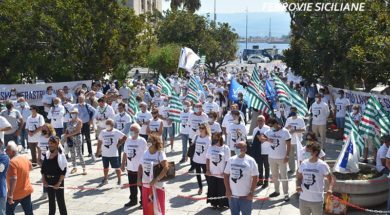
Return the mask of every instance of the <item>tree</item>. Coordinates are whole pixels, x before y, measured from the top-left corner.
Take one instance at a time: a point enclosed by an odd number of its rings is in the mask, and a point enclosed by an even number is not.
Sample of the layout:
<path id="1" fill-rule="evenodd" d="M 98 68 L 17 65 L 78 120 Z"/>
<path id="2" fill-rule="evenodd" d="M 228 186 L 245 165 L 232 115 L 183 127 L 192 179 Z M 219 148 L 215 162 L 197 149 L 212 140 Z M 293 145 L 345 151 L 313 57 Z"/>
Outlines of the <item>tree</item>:
<path id="1" fill-rule="evenodd" d="M 291 39 L 290 48 L 285 51 L 285 60 L 288 66 L 292 68 L 298 74 L 309 80 L 321 79 L 323 83 L 341 87 L 347 86 L 352 88 L 363 80 L 366 85 L 366 89 L 369 90 L 379 82 L 388 81 L 390 77 L 390 36 L 388 33 L 390 30 L 390 17 L 387 11 L 390 9 L 390 5 L 383 1 L 365 1 L 359 1 L 367 4 L 364 12 L 290 12 L 291 22 Z M 291 3 L 291 0 L 282 0 L 282 3 L 287 2 Z"/>
<path id="2" fill-rule="evenodd" d="M 137 61 L 139 57 L 140 36 L 145 24 L 142 18 L 135 15 L 131 9 L 124 7 L 116 1 L 104 0 L 3 0 L 0 5 L 0 72 L 5 75 L 0 76 L 0 82 L 12 83 L 22 80 L 30 81 L 36 78 L 48 81 L 65 81 L 87 79 L 99 79 L 107 74 L 111 74 L 121 64 L 130 65 Z"/>
<path id="3" fill-rule="evenodd" d="M 178 9 L 183 7 L 183 9 L 185 9 L 191 13 L 193 13 L 201 8 L 201 4 L 200 0 L 171 0 L 171 8 L 173 11 L 177 11 Z"/>
<path id="4" fill-rule="evenodd" d="M 180 51 L 181 47 L 179 45 L 175 44 L 167 44 L 161 47 L 157 47 L 157 46 L 152 48 L 148 58 L 148 64 L 149 68 L 155 71 L 157 71 L 161 73 L 165 76 L 166 76 L 173 73 L 177 71 L 179 55 L 180 55 Z"/>

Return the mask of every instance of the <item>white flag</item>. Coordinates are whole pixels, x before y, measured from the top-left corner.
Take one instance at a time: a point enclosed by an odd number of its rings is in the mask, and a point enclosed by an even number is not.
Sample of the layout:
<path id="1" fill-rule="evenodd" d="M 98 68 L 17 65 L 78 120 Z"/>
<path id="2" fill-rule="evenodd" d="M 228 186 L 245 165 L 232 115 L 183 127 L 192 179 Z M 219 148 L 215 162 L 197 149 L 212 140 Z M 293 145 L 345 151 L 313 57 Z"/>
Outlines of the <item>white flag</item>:
<path id="1" fill-rule="evenodd" d="M 201 59 L 200 58 L 192 49 L 186 47 L 181 49 L 181 53 L 179 59 L 179 63 L 178 67 L 181 68 L 188 70 L 191 70 L 194 66 L 197 61 Z"/>
<path id="2" fill-rule="evenodd" d="M 356 139 L 352 132 L 351 131 L 348 137 L 348 141 L 345 143 L 333 168 L 334 172 L 347 173 L 355 173 L 359 171 L 359 150 L 356 144 Z"/>

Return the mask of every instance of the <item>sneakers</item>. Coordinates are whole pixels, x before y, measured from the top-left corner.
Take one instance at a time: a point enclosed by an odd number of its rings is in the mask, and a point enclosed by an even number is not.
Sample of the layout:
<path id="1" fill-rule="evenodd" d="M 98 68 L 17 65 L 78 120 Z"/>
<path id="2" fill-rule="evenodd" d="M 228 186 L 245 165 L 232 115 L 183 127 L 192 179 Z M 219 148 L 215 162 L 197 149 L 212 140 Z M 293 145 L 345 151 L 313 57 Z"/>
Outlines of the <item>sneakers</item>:
<path id="1" fill-rule="evenodd" d="M 121 185 L 121 180 L 118 180 L 117 183 L 117 185 Z"/>
<path id="2" fill-rule="evenodd" d="M 185 161 L 185 159 L 183 158 L 178 162 L 180 163 L 184 163 Z"/>
<path id="3" fill-rule="evenodd" d="M 261 188 L 264 189 L 268 187 L 268 182 L 265 182 L 262 186 Z"/>
<path id="4" fill-rule="evenodd" d="M 274 192 L 270 194 L 269 197 L 271 198 L 279 196 L 281 194 L 278 192 Z"/>
<path id="5" fill-rule="evenodd" d="M 108 180 L 104 178 L 101 183 L 100 186 L 102 186 L 108 184 Z"/>
<path id="6" fill-rule="evenodd" d="M 42 193 L 41 198 L 40 196 L 39 200 L 44 200 L 48 198 L 48 194 L 46 193 Z"/>
<path id="7" fill-rule="evenodd" d="M 137 205 L 137 201 L 130 201 L 123 206 L 125 207 L 131 207 Z"/>
<path id="8" fill-rule="evenodd" d="M 263 185 L 263 181 L 258 181 L 256 186 L 258 187 Z"/>

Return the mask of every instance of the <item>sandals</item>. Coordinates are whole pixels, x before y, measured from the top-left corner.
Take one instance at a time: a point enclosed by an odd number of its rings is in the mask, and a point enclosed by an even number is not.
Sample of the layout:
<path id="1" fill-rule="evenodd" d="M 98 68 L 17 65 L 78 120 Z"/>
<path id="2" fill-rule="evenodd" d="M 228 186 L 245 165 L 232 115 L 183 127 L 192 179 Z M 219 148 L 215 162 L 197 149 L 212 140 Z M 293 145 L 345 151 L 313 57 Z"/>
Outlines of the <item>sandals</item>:
<path id="1" fill-rule="evenodd" d="M 71 171 L 71 174 L 73 174 L 77 172 L 77 168 L 73 168 Z"/>

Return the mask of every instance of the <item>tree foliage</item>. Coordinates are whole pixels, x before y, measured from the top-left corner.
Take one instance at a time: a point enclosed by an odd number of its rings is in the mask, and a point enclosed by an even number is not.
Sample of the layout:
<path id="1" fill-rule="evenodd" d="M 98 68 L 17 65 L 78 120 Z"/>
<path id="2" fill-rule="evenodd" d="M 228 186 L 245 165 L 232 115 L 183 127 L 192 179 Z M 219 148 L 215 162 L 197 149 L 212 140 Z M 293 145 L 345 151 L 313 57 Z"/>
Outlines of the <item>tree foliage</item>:
<path id="1" fill-rule="evenodd" d="M 291 41 L 290 48 L 285 51 L 285 60 L 287 64 L 300 75 L 309 80 L 315 80 L 319 78 L 322 82 L 339 87 L 343 87 L 347 86 L 353 88 L 356 83 L 365 83 L 366 89 L 370 89 L 379 82 L 387 83 L 390 77 L 390 18 L 389 14 L 390 6 L 385 0 L 372 1 L 364 0 L 358 2 L 366 2 L 366 7 L 364 12 L 289 12 L 291 17 Z M 289 0 L 282 0 L 282 2 L 293 2 Z"/>
<path id="2" fill-rule="evenodd" d="M 125 65 L 130 65 L 137 61 L 142 51 L 138 49 L 140 42 L 140 36 L 145 24 L 141 17 L 135 16 L 132 10 L 115 1 L 107 0 L 36 0 L 32 1 L 24 0 L 3 0 L 0 4 L 0 74 L 0 82 L 13 83 L 19 80 L 32 80 L 36 78 L 48 81 L 63 81 L 100 78 Z"/>
<path id="3" fill-rule="evenodd" d="M 181 47 L 177 44 L 167 44 L 160 47 L 156 46 L 152 48 L 148 58 L 148 64 L 149 68 L 155 71 L 159 71 L 161 73 L 165 75 L 168 75 L 173 73 L 177 71 L 178 65 L 178 61 Z"/>
<path id="4" fill-rule="evenodd" d="M 186 10 L 191 13 L 193 13 L 201 8 L 201 4 L 200 0 L 170 0 L 171 2 L 170 6 L 173 11 L 177 11 L 180 8 L 182 8 Z"/>

